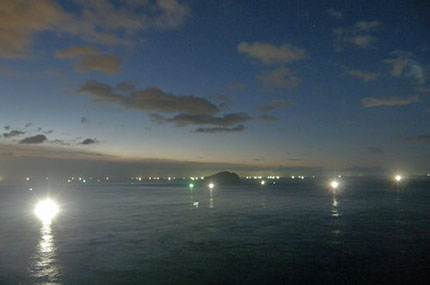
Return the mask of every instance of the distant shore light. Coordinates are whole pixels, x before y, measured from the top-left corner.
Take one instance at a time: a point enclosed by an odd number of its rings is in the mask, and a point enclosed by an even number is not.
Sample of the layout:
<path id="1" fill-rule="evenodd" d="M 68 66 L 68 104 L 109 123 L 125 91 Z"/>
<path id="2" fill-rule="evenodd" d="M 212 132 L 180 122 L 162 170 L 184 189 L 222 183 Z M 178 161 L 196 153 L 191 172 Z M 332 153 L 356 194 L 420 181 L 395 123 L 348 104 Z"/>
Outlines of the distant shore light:
<path id="1" fill-rule="evenodd" d="M 338 188 L 339 184 L 339 182 L 338 182 L 335 180 L 331 182 L 330 185 L 333 190 L 336 190 Z"/>
<path id="2" fill-rule="evenodd" d="M 400 175 L 396 175 L 395 178 L 396 182 L 400 182 L 402 180 L 402 176 Z"/>
<path id="3" fill-rule="evenodd" d="M 50 199 L 39 201 L 35 208 L 34 213 L 44 224 L 50 224 L 55 217 L 58 213 L 59 212 L 59 208 L 56 202 Z"/>
<path id="4" fill-rule="evenodd" d="M 213 189 L 215 185 L 212 183 L 211 183 L 207 186 L 211 189 Z"/>
<path id="5" fill-rule="evenodd" d="M 265 181 L 263 180 L 259 183 L 261 183 L 261 185 L 265 185 Z"/>

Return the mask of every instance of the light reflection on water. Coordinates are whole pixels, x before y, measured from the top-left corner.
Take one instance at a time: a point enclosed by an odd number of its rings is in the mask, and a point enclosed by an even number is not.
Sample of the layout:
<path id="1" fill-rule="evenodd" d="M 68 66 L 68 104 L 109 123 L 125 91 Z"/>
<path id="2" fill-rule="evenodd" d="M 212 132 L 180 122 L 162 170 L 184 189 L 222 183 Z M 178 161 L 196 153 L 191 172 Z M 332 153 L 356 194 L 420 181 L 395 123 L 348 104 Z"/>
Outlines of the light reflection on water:
<path id="1" fill-rule="evenodd" d="M 339 203 L 336 197 L 336 194 L 333 194 L 332 203 L 332 207 L 331 216 L 337 220 L 337 218 L 341 216 L 341 215 L 338 209 Z M 336 237 L 337 237 L 341 234 L 341 230 L 339 228 L 338 222 L 335 222 L 335 229 L 332 230 L 332 234 Z"/>
<path id="2" fill-rule="evenodd" d="M 332 206 L 332 216 L 334 217 L 338 217 L 340 215 L 338 211 L 338 202 L 336 198 L 336 195 L 333 195 Z"/>
<path id="3" fill-rule="evenodd" d="M 35 279 L 35 284 L 41 284 L 48 285 L 61 284 L 59 277 L 60 277 L 60 269 L 56 259 L 56 249 L 53 232 L 52 233 L 51 222 L 43 223 L 40 229 L 40 239 L 35 256 L 34 256 L 30 271 L 31 276 Z"/>
<path id="4" fill-rule="evenodd" d="M 209 208 L 212 208 L 210 209 L 214 208 L 214 202 L 213 193 L 213 189 L 210 189 L 209 192 L 209 198 L 210 196 L 209 203 Z"/>

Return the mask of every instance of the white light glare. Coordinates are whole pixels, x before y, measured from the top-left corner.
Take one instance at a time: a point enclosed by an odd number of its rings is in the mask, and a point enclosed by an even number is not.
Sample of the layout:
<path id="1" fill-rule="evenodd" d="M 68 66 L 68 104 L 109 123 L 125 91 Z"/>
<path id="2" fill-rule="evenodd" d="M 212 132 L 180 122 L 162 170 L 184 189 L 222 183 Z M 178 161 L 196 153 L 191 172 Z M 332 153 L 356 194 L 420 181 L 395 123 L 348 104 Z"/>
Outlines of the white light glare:
<path id="1" fill-rule="evenodd" d="M 330 184 L 330 186 L 333 188 L 331 189 L 335 189 L 334 190 L 338 188 L 339 184 L 337 181 L 332 181 Z"/>
<path id="2" fill-rule="evenodd" d="M 395 178 L 396 181 L 399 182 L 402 180 L 402 176 L 398 175 L 396 175 Z"/>
<path id="3" fill-rule="evenodd" d="M 261 185 L 265 185 L 265 181 L 263 179 L 261 182 Z"/>
<path id="4" fill-rule="evenodd" d="M 57 215 L 59 211 L 59 207 L 58 206 L 54 201 L 50 199 L 39 201 L 35 208 L 34 213 L 44 224 L 50 224 L 53 218 Z"/>
<path id="5" fill-rule="evenodd" d="M 210 189 L 213 189 L 214 188 L 214 184 L 212 183 L 211 183 L 208 185 Z"/>

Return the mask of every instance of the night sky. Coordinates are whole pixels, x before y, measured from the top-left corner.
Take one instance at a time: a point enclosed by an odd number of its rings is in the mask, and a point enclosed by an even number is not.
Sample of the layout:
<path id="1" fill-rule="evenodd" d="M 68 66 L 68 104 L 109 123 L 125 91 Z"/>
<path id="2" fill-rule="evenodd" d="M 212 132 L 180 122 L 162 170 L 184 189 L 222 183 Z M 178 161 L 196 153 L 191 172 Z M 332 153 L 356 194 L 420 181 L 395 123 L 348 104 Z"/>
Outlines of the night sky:
<path id="1" fill-rule="evenodd" d="M 388 174 L 401 171 L 410 175 L 427 173 L 430 169 L 430 74 L 430 5 L 425 1 L 210 1 L 145 0 L 99 1 L 1 0 L 0 5 L 0 176 L 79 174 L 83 172 L 95 175 L 204 175 L 216 170 L 231 169 L 243 174 L 307 175 L 337 172 L 348 174 Z"/>

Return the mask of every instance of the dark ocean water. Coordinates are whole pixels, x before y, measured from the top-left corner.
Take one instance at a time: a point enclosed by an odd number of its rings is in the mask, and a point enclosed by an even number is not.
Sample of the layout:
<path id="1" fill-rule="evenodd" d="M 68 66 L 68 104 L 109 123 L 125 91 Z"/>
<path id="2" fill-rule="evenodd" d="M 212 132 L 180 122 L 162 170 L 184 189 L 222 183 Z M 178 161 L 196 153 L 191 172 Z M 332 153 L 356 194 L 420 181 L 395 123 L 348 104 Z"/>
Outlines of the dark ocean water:
<path id="1" fill-rule="evenodd" d="M 38 185 L 30 193 L 27 186 L 0 185 L 0 284 L 252 284 L 310 283 L 365 284 L 421 283 L 428 284 L 430 275 L 430 179 L 414 180 L 397 187 L 390 181 L 362 179 L 344 179 L 336 196 L 329 191 L 326 180 L 306 179 L 302 181 L 292 180 L 274 185 L 246 185 L 231 187 L 215 187 L 212 191 L 201 185 L 191 191 L 186 185 L 135 185 L 117 184 L 95 185 Z M 61 206 L 61 212 L 50 226 L 43 226 L 32 213 L 36 201 L 49 193 Z"/>

